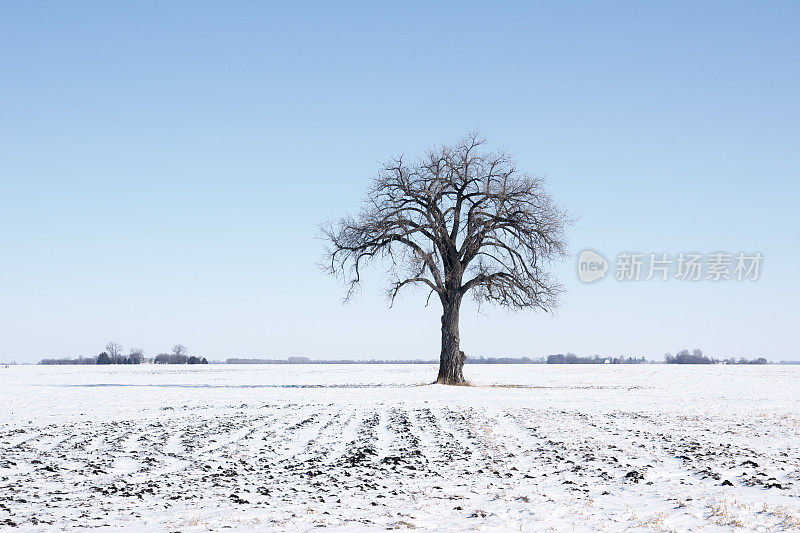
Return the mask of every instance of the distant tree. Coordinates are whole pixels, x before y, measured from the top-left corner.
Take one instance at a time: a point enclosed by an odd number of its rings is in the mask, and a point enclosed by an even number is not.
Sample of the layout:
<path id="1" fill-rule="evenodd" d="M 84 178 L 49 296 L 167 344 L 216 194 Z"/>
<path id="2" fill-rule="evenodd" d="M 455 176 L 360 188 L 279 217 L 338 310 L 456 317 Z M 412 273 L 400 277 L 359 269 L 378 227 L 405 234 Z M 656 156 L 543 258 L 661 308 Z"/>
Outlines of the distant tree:
<path id="1" fill-rule="evenodd" d="M 693 350 L 691 353 L 686 348 L 676 353 L 674 356 L 670 354 L 665 354 L 665 362 L 668 364 L 712 364 L 718 361 L 716 360 L 705 356 L 701 350 L 697 349 Z"/>
<path id="2" fill-rule="evenodd" d="M 171 352 L 168 356 L 168 364 L 186 364 L 189 358 L 188 355 L 188 349 L 185 345 L 177 344 L 172 346 Z"/>
<path id="3" fill-rule="evenodd" d="M 142 349 L 138 348 L 132 348 L 128 357 L 128 362 L 131 364 L 141 364 L 144 359 L 144 354 Z"/>
<path id="4" fill-rule="evenodd" d="M 206 358 L 204 356 L 201 361 L 201 364 L 208 364 L 208 362 Z"/>
<path id="5" fill-rule="evenodd" d="M 111 359 L 108 353 L 104 352 L 103 352 L 97 356 L 97 360 L 96 364 L 100 365 L 101 364 L 105 365 L 106 364 L 111 364 Z"/>
<path id="6" fill-rule="evenodd" d="M 569 222 L 566 213 L 554 203 L 541 178 L 521 172 L 508 154 L 485 151 L 485 141 L 474 133 L 455 145 L 429 149 L 424 157 L 414 162 L 398 157 L 386 163 L 374 180 L 358 217 L 346 217 L 323 227 L 322 232 L 328 243 L 325 267 L 330 274 L 343 277 L 349 286 L 348 298 L 359 285 L 364 266 L 375 260 L 386 259 L 391 282 L 387 296 L 391 303 L 404 287 L 421 285 L 438 297 L 442 306 L 440 363 L 437 384 L 464 384 L 463 367 L 465 357 L 460 348 L 459 317 L 463 297 L 470 292 L 478 302 L 494 303 L 512 309 L 552 310 L 557 306 L 562 289 L 547 267 L 566 256 L 565 225 Z"/>
<path id="7" fill-rule="evenodd" d="M 105 347 L 105 352 L 112 360 L 121 357 L 123 348 L 121 344 L 114 342 L 109 342 Z"/>
<path id="8" fill-rule="evenodd" d="M 202 360 L 199 358 L 195 356 L 189 356 L 187 362 L 189 364 L 201 364 Z"/>
<path id="9" fill-rule="evenodd" d="M 171 354 L 163 353 L 159 354 L 151 361 L 156 364 L 186 364 L 190 358 L 188 357 L 187 352 L 188 350 L 186 346 L 179 344 L 173 346 Z"/>
<path id="10" fill-rule="evenodd" d="M 181 357 L 187 355 L 188 349 L 185 345 L 179 344 L 173 345 L 171 354 L 177 357 Z"/>

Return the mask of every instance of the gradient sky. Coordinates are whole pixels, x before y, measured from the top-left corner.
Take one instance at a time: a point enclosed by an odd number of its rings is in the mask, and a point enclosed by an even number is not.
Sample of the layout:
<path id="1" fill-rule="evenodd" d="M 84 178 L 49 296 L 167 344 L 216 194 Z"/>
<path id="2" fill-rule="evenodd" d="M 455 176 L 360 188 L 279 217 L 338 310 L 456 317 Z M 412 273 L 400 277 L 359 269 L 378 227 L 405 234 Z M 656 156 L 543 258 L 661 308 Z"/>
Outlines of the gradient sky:
<path id="1" fill-rule="evenodd" d="M 557 316 L 464 306 L 461 347 L 470 355 L 538 356 L 561 352 L 639 355 L 660 359 L 665 352 L 697 347 L 712 355 L 800 359 L 797 346 L 800 168 L 800 4 L 793 2 L 462 3 L 82 2 L 4 2 L 0 12 L 0 360 L 34 361 L 43 357 L 97 354 L 110 339 L 154 355 L 179 342 L 212 360 L 230 357 L 439 357 L 439 303 L 424 307 L 425 291 L 409 292 L 389 310 L 376 271 L 353 303 L 342 305 L 343 287 L 316 269 L 323 248 L 315 230 L 322 220 L 354 211 L 379 163 L 396 152 L 415 155 L 431 144 L 453 141 L 478 128 L 495 147 L 505 147 L 525 170 L 549 176 L 551 191 L 578 219 L 568 233 L 573 254 L 589 246 L 613 258 L 618 252 L 759 251 L 765 256 L 761 279 L 755 282 L 578 282 L 573 260 L 556 268 L 568 292 Z"/>

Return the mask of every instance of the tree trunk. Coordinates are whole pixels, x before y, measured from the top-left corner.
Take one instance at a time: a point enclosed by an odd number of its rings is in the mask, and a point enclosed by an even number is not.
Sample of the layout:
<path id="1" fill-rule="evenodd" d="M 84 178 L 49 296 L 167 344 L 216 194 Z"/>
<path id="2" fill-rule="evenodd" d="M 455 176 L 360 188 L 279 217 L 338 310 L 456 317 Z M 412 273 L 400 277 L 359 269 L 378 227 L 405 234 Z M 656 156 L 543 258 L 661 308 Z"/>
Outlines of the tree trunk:
<path id="1" fill-rule="evenodd" d="M 459 325 L 459 315 L 461 299 L 460 295 L 452 298 L 446 298 L 443 302 L 444 311 L 441 319 L 442 325 L 442 341 L 439 372 L 436 383 L 452 385 L 464 384 L 466 381 L 463 376 L 463 365 L 466 357 L 460 350 Z"/>

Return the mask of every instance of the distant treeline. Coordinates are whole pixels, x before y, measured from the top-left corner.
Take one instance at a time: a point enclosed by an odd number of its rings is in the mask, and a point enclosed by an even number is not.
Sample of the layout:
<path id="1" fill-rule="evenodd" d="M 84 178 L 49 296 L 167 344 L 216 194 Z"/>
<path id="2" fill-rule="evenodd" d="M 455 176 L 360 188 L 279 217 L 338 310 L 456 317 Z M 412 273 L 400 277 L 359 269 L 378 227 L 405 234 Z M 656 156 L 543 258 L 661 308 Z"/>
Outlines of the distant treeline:
<path id="1" fill-rule="evenodd" d="M 81 356 L 76 358 L 70 358 L 66 357 L 58 358 L 49 358 L 41 359 L 38 364 L 43 365 L 96 365 L 99 356 L 87 357 Z"/>
<path id="2" fill-rule="evenodd" d="M 170 354 L 163 353 L 158 355 L 153 359 L 153 363 L 158 364 L 209 364 L 205 357 L 201 358 L 193 356 Z"/>
<path id="3" fill-rule="evenodd" d="M 188 355 L 186 346 L 180 344 L 172 346 L 172 352 L 160 354 L 153 358 L 147 358 L 141 349 L 132 348 L 129 354 L 123 354 L 123 348 L 119 343 L 109 342 L 106 346 L 107 350 L 95 356 L 71 358 L 67 357 L 42 359 L 38 364 L 47 365 L 96 365 L 119 364 L 140 364 L 144 363 L 167 364 L 209 364 L 205 357 L 193 356 Z"/>
<path id="4" fill-rule="evenodd" d="M 195 356 L 179 356 L 177 357 L 172 354 L 160 354 L 154 358 L 144 358 L 140 359 L 125 356 L 113 358 L 104 352 L 96 356 L 90 357 L 81 356 L 76 358 L 46 358 L 39 361 L 39 365 L 92 365 L 115 364 L 140 364 L 144 363 L 167 364 L 209 364 L 205 357 L 200 358 Z"/>
<path id="5" fill-rule="evenodd" d="M 324 364 L 434 364 L 439 361 L 410 359 L 386 360 L 371 359 L 369 360 L 351 360 L 347 359 L 331 360 L 318 360 L 305 357 L 290 357 L 286 359 L 269 359 L 247 358 L 228 358 L 225 364 Z"/>
<path id="6" fill-rule="evenodd" d="M 467 357 L 466 364 L 646 364 L 658 364 L 657 361 L 648 360 L 644 357 L 606 356 L 595 355 L 579 356 L 573 353 L 553 354 L 541 358 L 519 357 Z M 328 360 L 313 359 L 306 357 L 290 357 L 285 359 L 231 358 L 224 361 L 228 364 L 403 364 L 438 364 L 438 360 L 400 359 L 393 360 L 379 359 L 357 360 L 348 359 Z M 705 356 L 701 350 L 696 349 L 691 352 L 684 350 L 679 351 L 676 355 L 666 354 L 664 362 L 668 364 L 770 364 L 764 357 L 752 359 L 738 358 L 717 359 Z M 800 364 L 800 361 L 781 361 L 781 364 Z"/>
<path id="7" fill-rule="evenodd" d="M 120 364 L 140 364 L 147 361 L 141 353 L 133 353 L 126 355 L 110 355 L 106 352 L 102 352 L 96 356 L 80 356 L 76 358 L 67 358 L 69 357 L 58 358 L 42 359 L 38 364 L 47 365 L 87 365 Z"/>
<path id="8" fill-rule="evenodd" d="M 639 358 L 619 356 L 620 357 L 604 357 L 599 355 L 585 356 L 578 356 L 572 352 L 565 354 L 553 354 L 548 356 L 546 360 L 547 364 L 634 364 L 645 364 L 649 362 L 643 357 Z"/>
<path id="9" fill-rule="evenodd" d="M 510 357 L 502 357 L 496 358 L 492 357 L 488 358 L 484 357 L 466 357 L 466 364 L 545 364 L 545 358 L 538 358 L 520 357 L 516 358 Z"/>
<path id="10" fill-rule="evenodd" d="M 230 358 L 226 360 L 226 364 L 438 364 L 439 360 L 401 359 L 395 359 L 391 360 L 381 359 L 355 360 L 349 359 L 323 360 L 311 359 L 307 357 L 290 357 L 286 359 Z M 467 364 L 541 364 L 545 362 L 544 358 L 534 359 L 526 357 L 516 358 L 505 357 L 501 358 L 469 357 L 465 360 Z"/>
<path id="11" fill-rule="evenodd" d="M 624 357 L 608 358 L 597 355 L 593 356 L 582 357 L 571 354 L 557 354 L 539 358 L 521 357 L 467 357 L 466 364 L 597 364 L 607 362 L 617 364 L 639 364 L 648 362 L 643 358 Z M 358 360 L 347 359 L 331 360 L 320 360 L 303 357 L 290 357 L 286 359 L 228 358 L 226 364 L 438 364 L 438 360 L 401 359 L 391 360 L 380 359 Z"/>
<path id="12" fill-rule="evenodd" d="M 687 349 L 683 349 L 674 355 L 668 353 L 664 356 L 666 364 L 724 364 L 759 365 L 768 364 L 767 359 L 762 357 L 753 359 L 749 359 L 742 357 L 738 359 L 734 357 L 719 359 L 706 356 L 700 349 L 696 349 L 691 352 Z"/>
<path id="13" fill-rule="evenodd" d="M 152 358 L 146 357 L 141 349 L 132 348 L 128 354 L 123 354 L 122 346 L 113 342 L 106 344 L 106 350 L 96 356 L 88 356 L 53 358 L 42 359 L 38 364 L 47 365 L 85 365 L 153 363 L 158 364 L 209 364 L 205 357 L 189 355 L 187 347 L 179 344 L 172 347 L 171 353 L 162 353 Z M 544 357 L 535 358 L 525 357 L 467 357 L 466 364 L 653 364 L 657 361 L 648 361 L 645 357 L 605 356 L 598 355 L 580 356 L 573 353 L 553 354 Z M 228 364 L 420 364 L 438 364 L 439 360 L 401 359 L 390 360 L 384 359 L 355 360 L 351 359 L 322 360 L 305 357 L 289 357 L 284 359 L 230 358 L 224 361 Z M 750 359 L 743 357 L 715 358 L 704 355 L 702 351 L 698 349 L 691 351 L 684 349 L 674 354 L 665 354 L 664 359 L 665 364 L 720 364 L 753 365 L 770 364 L 764 357 Z M 780 364 L 800 364 L 800 361 L 781 361 Z"/>

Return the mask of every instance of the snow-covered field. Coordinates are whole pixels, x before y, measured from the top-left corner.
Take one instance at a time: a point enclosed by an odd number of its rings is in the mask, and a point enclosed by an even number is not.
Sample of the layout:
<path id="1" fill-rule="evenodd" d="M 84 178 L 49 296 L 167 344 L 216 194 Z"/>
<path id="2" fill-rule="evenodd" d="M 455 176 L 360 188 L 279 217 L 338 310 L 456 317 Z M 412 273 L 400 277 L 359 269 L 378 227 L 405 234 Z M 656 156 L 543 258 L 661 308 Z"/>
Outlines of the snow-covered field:
<path id="1" fill-rule="evenodd" d="M 468 365 L 464 371 L 477 387 L 428 386 L 437 370 L 428 365 L 146 366 L 58 367 L 24 366 L 0 368 L 0 529 L 15 525 L 28 530 L 107 526 L 156 531 L 192 531 L 221 528 L 299 530 L 329 525 L 345 529 L 570 530 L 730 530 L 735 527 L 765 530 L 800 529 L 800 367 L 662 366 Z"/>

